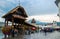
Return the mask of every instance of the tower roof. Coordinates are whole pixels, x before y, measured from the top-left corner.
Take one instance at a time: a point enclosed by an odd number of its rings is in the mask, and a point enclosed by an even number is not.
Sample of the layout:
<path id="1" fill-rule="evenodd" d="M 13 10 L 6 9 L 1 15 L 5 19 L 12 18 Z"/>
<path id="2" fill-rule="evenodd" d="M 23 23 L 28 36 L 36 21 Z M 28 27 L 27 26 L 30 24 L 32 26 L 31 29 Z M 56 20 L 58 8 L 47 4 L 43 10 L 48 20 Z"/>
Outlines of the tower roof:
<path id="1" fill-rule="evenodd" d="M 31 22 L 32 23 L 36 23 L 35 19 L 33 18 Z"/>

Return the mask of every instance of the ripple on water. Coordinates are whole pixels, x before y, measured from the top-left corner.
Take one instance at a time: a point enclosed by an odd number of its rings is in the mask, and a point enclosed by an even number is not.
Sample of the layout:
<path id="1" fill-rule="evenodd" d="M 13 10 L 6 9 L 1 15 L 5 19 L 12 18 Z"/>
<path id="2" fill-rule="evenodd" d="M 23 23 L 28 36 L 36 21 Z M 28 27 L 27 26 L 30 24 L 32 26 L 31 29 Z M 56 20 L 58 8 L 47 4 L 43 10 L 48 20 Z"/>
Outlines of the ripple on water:
<path id="1" fill-rule="evenodd" d="M 45 33 L 42 32 L 36 33 L 29 35 L 22 35 L 19 37 L 18 38 L 20 39 L 22 36 L 22 39 L 60 39 L 60 32 L 55 31 L 55 32 L 50 33 L 46 33 L 46 36 Z M 3 37 L 3 35 L 0 31 L 0 39 L 4 38 Z M 16 38 L 15 37 L 15 39 L 16 39 Z"/>

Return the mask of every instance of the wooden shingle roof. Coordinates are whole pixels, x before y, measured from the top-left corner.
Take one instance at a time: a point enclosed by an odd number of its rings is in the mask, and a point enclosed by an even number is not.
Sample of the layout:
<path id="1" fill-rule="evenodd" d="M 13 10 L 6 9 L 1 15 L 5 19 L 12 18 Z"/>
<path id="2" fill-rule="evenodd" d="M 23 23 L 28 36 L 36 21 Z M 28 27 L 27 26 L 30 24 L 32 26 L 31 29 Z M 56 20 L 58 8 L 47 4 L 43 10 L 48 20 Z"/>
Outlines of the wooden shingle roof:
<path id="1" fill-rule="evenodd" d="M 13 9 L 3 16 L 2 17 L 2 18 L 6 18 L 9 14 L 15 14 L 13 13 L 18 11 L 18 9 L 21 9 L 23 15 L 20 16 L 27 17 L 28 17 L 28 16 L 25 11 L 23 7 L 19 6 L 17 6 L 17 7 Z"/>

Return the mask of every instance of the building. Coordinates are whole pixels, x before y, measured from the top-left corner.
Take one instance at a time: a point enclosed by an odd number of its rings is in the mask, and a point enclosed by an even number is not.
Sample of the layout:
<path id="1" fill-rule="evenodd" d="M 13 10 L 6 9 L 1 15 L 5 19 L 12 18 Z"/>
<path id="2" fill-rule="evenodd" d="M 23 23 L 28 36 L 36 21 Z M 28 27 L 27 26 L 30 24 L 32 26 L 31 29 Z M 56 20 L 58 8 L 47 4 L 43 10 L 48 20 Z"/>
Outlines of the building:
<path id="1" fill-rule="evenodd" d="M 59 9 L 59 13 L 56 15 L 59 16 L 59 22 L 60 20 L 60 0 L 56 0 L 55 3 Z"/>
<path id="2" fill-rule="evenodd" d="M 53 21 L 53 26 L 57 26 L 57 22 L 55 21 Z"/>

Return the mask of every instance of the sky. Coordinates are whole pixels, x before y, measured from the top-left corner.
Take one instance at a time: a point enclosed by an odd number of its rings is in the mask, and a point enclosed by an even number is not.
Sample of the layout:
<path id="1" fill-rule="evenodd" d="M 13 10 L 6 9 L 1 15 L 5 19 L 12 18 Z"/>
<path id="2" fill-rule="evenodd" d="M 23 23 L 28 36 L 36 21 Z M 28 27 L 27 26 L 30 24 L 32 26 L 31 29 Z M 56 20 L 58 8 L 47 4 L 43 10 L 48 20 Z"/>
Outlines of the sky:
<path id="1" fill-rule="evenodd" d="M 59 20 L 57 15 L 59 11 L 58 7 L 56 6 L 56 4 L 54 3 L 55 0 L 20 0 L 20 5 L 23 7 L 23 6 L 27 14 L 28 14 L 29 17 L 28 17 L 30 19 L 30 18 L 36 18 L 37 17 L 38 20 L 40 20 L 40 21 L 49 22 L 53 20 L 58 21 Z M 19 0 L 0 0 L 0 18 L 1 20 L 0 21 L 2 22 L 5 19 L 1 18 L 4 14 L 8 13 L 8 12 L 19 5 Z M 50 18 L 55 18 L 50 20 Z M 41 15 L 43 18 L 41 18 Z M 45 18 L 43 19 L 43 18 Z M 53 16 L 53 17 L 52 16 Z M 55 19 L 56 19 L 56 20 Z M 45 20 L 45 21 L 44 20 Z M 48 20 L 48 21 L 47 21 Z"/>

